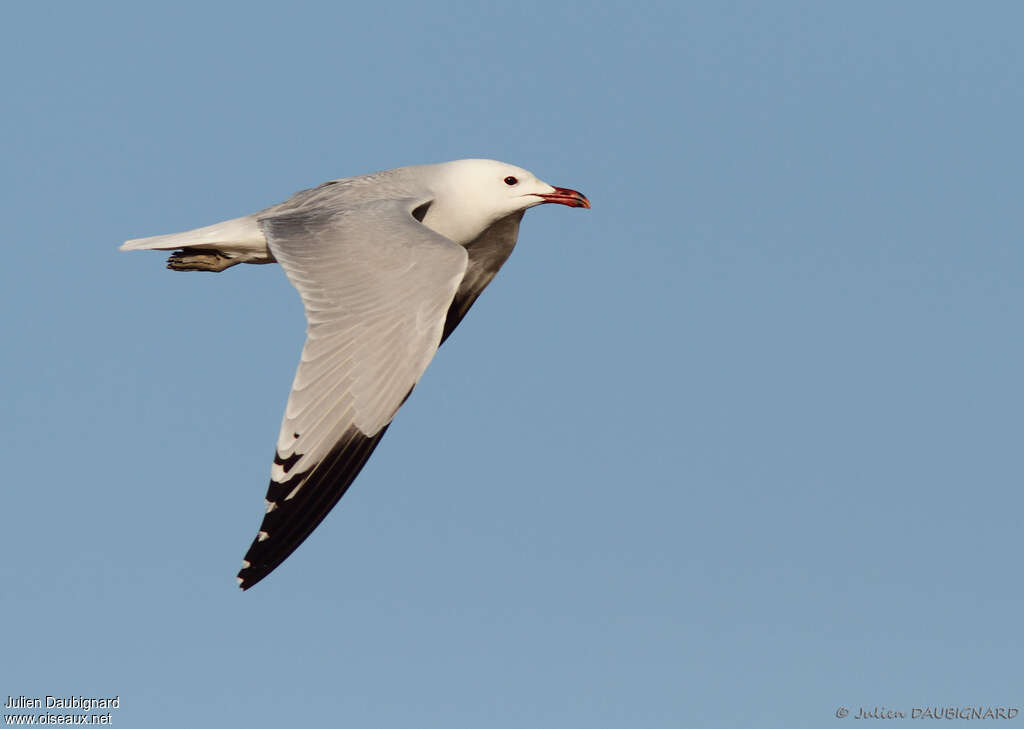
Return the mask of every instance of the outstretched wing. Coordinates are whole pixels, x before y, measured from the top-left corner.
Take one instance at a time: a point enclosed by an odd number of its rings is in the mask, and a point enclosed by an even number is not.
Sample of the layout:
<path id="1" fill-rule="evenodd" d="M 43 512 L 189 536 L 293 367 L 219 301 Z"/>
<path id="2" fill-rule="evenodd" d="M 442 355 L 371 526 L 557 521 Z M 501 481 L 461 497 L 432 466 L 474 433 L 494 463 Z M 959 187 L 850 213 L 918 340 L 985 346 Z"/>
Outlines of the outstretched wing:
<path id="1" fill-rule="evenodd" d="M 342 210 L 321 209 L 272 215 L 260 220 L 270 249 L 301 296 L 307 314 L 307 337 L 284 416 L 267 494 L 267 512 L 238 575 L 242 589 L 250 588 L 285 560 L 308 536 L 343 495 L 376 446 L 396 412 L 423 373 L 441 341 L 446 316 L 467 268 L 467 253 L 462 247 L 419 223 L 411 213 L 423 200 L 404 199 L 371 202 Z"/>

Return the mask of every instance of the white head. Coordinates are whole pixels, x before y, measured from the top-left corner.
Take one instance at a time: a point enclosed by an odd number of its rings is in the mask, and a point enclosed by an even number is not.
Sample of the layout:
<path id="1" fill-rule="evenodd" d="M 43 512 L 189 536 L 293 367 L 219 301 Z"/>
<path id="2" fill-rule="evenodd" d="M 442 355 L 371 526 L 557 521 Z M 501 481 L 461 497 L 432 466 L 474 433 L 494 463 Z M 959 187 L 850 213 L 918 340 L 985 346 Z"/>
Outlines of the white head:
<path id="1" fill-rule="evenodd" d="M 434 165 L 438 175 L 434 184 L 436 197 L 423 220 L 425 225 L 461 244 L 467 244 L 497 220 L 540 204 L 557 203 L 575 207 L 591 207 L 587 198 L 575 190 L 555 187 L 538 179 L 531 172 L 510 164 L 484 159 L 467 159 Z"/>

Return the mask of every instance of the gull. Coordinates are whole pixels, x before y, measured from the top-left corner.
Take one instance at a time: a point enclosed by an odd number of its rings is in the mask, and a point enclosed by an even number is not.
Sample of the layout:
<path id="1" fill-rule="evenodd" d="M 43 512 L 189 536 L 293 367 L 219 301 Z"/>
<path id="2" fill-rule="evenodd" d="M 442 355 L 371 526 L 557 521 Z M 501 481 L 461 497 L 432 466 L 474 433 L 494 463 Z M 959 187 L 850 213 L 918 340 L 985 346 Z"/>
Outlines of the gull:
<path id="1" fill-rule="evenodd" d="M 279 263 L 303 300 L 307 322 L 307 336 L 287 403 L 271 469 L 263 519 L 236 579 L 244 591 L 270 574 L 312 533 L 354 481 L 433 357 L 513 251 L 524 210 L 548 202 L 589 209 L 587 197 L 572 189 L 550 186 L 522 168 L 493 160 L 467 159 L 437 164 L 410 166 L 326 182 L 257 213 L 184 232 L 125 241 L 120 250 L 172 250 L 167 265 L 170 270 L 220 272 L 234 265 Z"/>

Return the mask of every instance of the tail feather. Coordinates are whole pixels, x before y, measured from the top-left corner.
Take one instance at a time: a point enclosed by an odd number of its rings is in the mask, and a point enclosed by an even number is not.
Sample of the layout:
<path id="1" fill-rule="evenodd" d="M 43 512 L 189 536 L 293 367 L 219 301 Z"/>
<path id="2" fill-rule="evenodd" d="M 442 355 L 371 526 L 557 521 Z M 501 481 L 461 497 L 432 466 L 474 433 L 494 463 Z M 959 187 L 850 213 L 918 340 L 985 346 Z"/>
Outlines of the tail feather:
<path id="1" fill-rule="evenodd" d="M 263 252 L 267 250 L 266 240 L 255 216 L 246 216 L 189 231 L 129 240 L 120 246 L 120 250 L 170 250 L 184 248 L 214 249 L 223 251 L 244 253 Z"/>

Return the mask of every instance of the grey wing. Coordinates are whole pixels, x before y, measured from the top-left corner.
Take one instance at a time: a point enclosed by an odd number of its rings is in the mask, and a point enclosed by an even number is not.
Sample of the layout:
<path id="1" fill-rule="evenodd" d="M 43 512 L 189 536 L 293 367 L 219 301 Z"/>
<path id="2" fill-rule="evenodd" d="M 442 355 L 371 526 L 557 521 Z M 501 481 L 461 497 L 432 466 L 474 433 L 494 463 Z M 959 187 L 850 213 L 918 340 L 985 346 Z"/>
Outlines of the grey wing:
<path id="1" fill-rule="evenodd" d="M 442 343 L 458 325 L 476 300 L 508 258 L 516 244 L 519 227 L 524 211 L 520 211 L 495 222 L 478 237 L 465 246 L 469 256 L 467 269 L 447 314 L 442 339 Z"/>
<path id="2" fill-rule="evenodd" d="M 239 574 L 240 586 L 247 589 L 271 572 L 303 542 L 346 491 L 378 443 L 394 415 L 424 371 L 440 343 L 447 312 L 466 270 L 467 254 L 462 247 L 422 225 L 410 213 L 421 200 L 405 199 L 370 202 L 343 210 L 299 211 L 273 215 L 260 220 L 270 248 L 303 299 L 307 320 L 307 338 L 284 415 L 267 494 L 267 512 Z"/>

